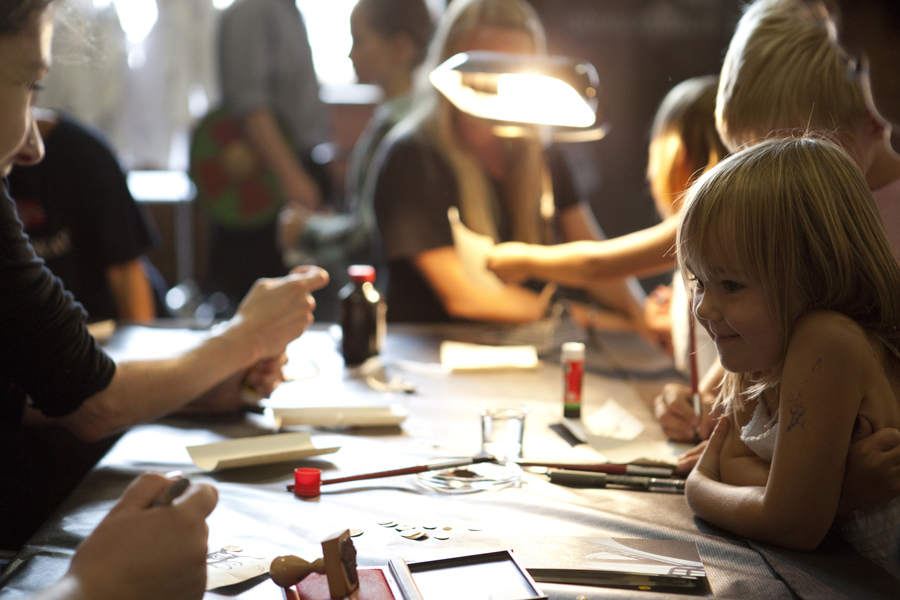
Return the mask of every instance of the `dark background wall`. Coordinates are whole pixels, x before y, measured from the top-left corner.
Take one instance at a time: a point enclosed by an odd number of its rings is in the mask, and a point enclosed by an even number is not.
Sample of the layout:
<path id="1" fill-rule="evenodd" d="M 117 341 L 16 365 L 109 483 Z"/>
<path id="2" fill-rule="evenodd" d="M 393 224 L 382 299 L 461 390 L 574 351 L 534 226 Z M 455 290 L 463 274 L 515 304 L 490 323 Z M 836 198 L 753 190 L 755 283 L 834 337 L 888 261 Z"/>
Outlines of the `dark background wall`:
<path id="1" fill-rule="evenodd" d="M 590 61 L 597 69 L 607 116 L 611 127 L 609 134 L 601 141 L 569 145 L 566 152 L 575 164 L 579 179 L 605 232 L 612 238 L 659 222 L 645 179 L 650 128 L 655 111 L 665 95 L 673 86 L 690 77 L 718 73 L 728 44 L 744 3 L 737 0 L 530 0 L 542 19 L 547 32 L 550 53 L 573 56 Z M 659 279 L 645 282 L 645 287 L 652 287 Z"/>

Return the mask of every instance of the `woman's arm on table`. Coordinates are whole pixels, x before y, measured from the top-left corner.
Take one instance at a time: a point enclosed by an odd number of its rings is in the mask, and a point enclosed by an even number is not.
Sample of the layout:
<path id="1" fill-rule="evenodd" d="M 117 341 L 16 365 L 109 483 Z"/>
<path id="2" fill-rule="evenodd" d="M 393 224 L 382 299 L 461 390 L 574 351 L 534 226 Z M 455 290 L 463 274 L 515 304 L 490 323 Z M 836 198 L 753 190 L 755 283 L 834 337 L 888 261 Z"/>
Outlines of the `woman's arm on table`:
<path id="1" fill-rule="evenodd" d="M 173 482 L 161 475 L 144 474 L 130 484 L 117 503 L 96 529 L 78 548 L 68 571 L 61 580 L 34 596 L 32 600 L 117 600 L 123 598 L 165 598 L 169 600 L 198 600 L 203 596 L 206 582 L 206 561 L 208 530 L 205 520 L 217 503 L 217 494 L 213 486 L 193 484 L 170 505 L 150 506 Z"/>
<path id="2" fill-rule="evenodd" d="M 848 325 L 848 319 L 829 313 L 813 313 L 799 319 L 787 351 L 779 394 L 779 419 L 776 446 L 766 486 L 736 486 L 722 483 L 720 459 L 728 428 L 724 420 L 720 422 L 696 468 L 688 478 L 686 489 L 688 503 L 697 515 L 713 524 L 748 538 L 795 550 L 808 551 L 817 547 L 829 530 L 837 513 L 853 426 L 866 388 L 866 378 L 872 373 L 861 357 L 871 358 L 871 348 L 859 328 Z"/>
<path id="3" fill-rule="evenodd" d="M 500 244 L 493 249 L 488 259 L 488 267 L 506 282 L 517 283 L 532 278 L 547 280 L 574 287 L 585 287 L 595 284 L 599 281 L 620 279 L 630 276 L 644 276 L 661 273 L 674 268 L 675 263 L 673 250 L 678 219 L 676 215 L 655 226 L 617 238 L 601 241 L 578 241 L 552 246 L 531 245 L 515 242 Z"/>
<path id="4" fill-rule="evenodd" d="M 455 318 L 497 322 L 521 323 L 534 321 L 544 316 L 549 305 L 555 286 L 549 285 L 539 294 L 530 290 L 514 285 L 507 285 L 497 289 L 487 289 L 477 285 L 469 278 L 454 247 L 448 246 L 426 251 L 419 254 L 414 261 L 417 267 L 441 300 L 448 313 Z"/>
<path id="5" fill-rule="evenodd" d="M 643 293 L 637 281 L 632 278 L 626 279 L 624 277 L 616 280 L 595 281 L 583 287 L 604 306 L 625 317 L 632 330 L 644 332 L 642 297 Z M 589 206 L 585 203 L 580 203 L 560 212 L 558 219 L 558 225 L 563 238 L 567 242 L 593 241 L 602 239 L 602 232 Z"/>
<path id="6" fill-rule="evenodd" d="M 106 270 L 106 277 L 112 294 L 119 319 L 137 321 L 152 321 L 156 316 L 153 290 L 148 278 L 141 258 L 136 258 L 128 262 L 108 266 Z"/>
<path id="7" fill-rule="evenodd" d="M 233 397 L 239 401 L 240 383 L 251 366 L 268 359 L 279 360 L 287 345 L 302 334 L 313 320 L 312 314 L 315 304 L 310 292 L 325 285 L 329 278 L 323 270 L 313 267 L 297 269 L 285 278 L 258 280 L 239 307 L 235 317 L 214 329 L 202 344 L 177 358 L 118 363 L 115 375 L 107 388 L 88 398 L 75 412 L 51 421 L 63 424 L 84 440 L 94 441 L 139 422 L 173 412 L 208 393 L 216 394 L 223 392 L 216 385 L 228 383 Z"/>

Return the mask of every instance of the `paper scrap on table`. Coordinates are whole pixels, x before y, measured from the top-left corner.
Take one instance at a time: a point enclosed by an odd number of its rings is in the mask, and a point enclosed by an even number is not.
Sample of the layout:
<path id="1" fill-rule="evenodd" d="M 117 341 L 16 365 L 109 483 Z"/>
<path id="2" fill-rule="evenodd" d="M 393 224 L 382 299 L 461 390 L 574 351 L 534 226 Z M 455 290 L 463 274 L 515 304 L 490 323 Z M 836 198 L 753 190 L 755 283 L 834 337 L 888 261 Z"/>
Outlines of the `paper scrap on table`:
<path id="1" fill-rule="evenodd" d="M 440 351 L 441 363 L 445 369 L 452 371 L 477 370 L 525 369 L 536 369 L 539 364 L 536 348 L 532 346 L 491 346 L 449 341 L 442 341 Z"/>
<path id="2" fill-rule="evenodd" d="M 601 408 L 583 419 L 565 418 L 560 422 L 576 439 L 583 443 L 588 443 L 588 431 L 594 435 L 624 440 L 633 440 L 645 430 L 643 423 L 610 397 Z"/>
<path id="3" fill-rule="evenodd" d="M 658 440 L 644 440 L 624 441 L 620 439 L 600 436 L 587 432 L 586 436 L 592 449 L 603 455 L 606 460 L 611 463 L 622 464 L 640 462 L 670 466 L 676 465 L 678 456 L 692 447 L 692 445 Z"/>
<path id="4" fill-rule="evenodd" d="M 207 591 L 243 582 L 264 574 L 268 573 L 273 558 L 265 553 L 246 548 L 241 545 L 233 545 L 229 544 L 207 554 L 207 578 L 206 587 Z"/>
<path id="5" fill-rule="evenodd" d="M 491 237 L 474 232 L 464 225 L 460 219 L 458 209 L 450 206 L 448 213 L 455 249 L 462 263 L 464 270 L 471 280 L 483 288 L 490 289 L 501 289 L 506 286 L 495 274 L 487 269 L 487 256 L 496 244 Z"/>
<path id="6" fill-rule="evenodd" d="M 397 426 L 407 418 L 409 411 L 404 407 L 397 405 L 389 406 L 328 406 L 293 408 L 273 408 L 273 414 L 275 421 L 279 426 L 306 425 L 318 427 L 360 427 Z"/>
<path id="7" fill-rule="evenodd" d="M 279 434 L 259 436 L 229 440 L 222 442 L 187 447 L 191 460 L 204 471 L 267 464 L 296 460 L 308 457 L 337 452 L 341 446 L 320 448 L 315 446 L 309 433 L 305 432 Z"/>
<path id="8" fill-rule="evenodd" d="M 599 410 L 587 416 L 583 421 L 588 431 L 595 435 L 614 438 L 622 440 L 633 440 L 644 431 L 644 424 L 613 399 L 609 398 Z"/>

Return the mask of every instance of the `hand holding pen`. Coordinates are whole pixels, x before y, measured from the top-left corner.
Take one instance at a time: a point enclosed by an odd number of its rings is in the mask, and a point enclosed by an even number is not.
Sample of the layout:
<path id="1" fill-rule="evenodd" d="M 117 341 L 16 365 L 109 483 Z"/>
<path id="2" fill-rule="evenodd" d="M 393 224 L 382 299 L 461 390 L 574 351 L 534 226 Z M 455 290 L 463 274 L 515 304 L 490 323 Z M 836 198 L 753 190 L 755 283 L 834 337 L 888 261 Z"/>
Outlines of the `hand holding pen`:
<path id="1" fill-rule="evenodd" d="M 164 598 L 175 600 L 202 597 L 205 588 L 207 541 L 208 531 L 205 520 L 216 505 L 217 493 L 213 487 L 205 484 L 190 484 L 184 479 L 174 481 L 159 474 L 143 474 L 132 482 L 93 533 L 79 546 L 65 579 L 71 581 L 89 598 Z"/>

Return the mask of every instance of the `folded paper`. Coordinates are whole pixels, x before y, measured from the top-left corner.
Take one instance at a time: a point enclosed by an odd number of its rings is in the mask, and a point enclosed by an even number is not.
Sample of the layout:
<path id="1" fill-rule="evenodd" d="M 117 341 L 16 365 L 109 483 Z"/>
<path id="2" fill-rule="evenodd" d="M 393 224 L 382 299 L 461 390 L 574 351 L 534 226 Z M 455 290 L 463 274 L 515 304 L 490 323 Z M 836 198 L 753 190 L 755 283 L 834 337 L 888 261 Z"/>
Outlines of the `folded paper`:
<path id="1" fill-rule="evenodd" d="M 454 371 L 473 370 L 530 369 L 538 368 L 539 363 L 536 348 L 532 346 L 489 346 L 449 341 L 443 341 L 440 349 L 441 363 L 446 370 Z"/>
<path id="2" fill-rule="evenodd" d="M 408 416 L 408 410 L 398 405 L 372 407 L 368 406 L 329 406 L 294 408 L 273 408 L 274 421 L 280 426 L 305 425 L 320 427 L 363 427 L 396 426 L 403 422 Z"/>
<path id="3" fill-rule="evenodd" d="M 299 432 L 236 439 L 196 446 L 188 446 L 187 449 L 192 460 L 197 466 L 206 471 L 291 461 L 314 456 L 333 453 L 340 449 L 340 446 L 322 448 L 315 446 L 309 433 Z"/>

